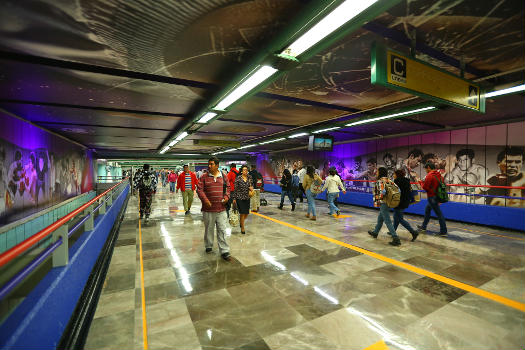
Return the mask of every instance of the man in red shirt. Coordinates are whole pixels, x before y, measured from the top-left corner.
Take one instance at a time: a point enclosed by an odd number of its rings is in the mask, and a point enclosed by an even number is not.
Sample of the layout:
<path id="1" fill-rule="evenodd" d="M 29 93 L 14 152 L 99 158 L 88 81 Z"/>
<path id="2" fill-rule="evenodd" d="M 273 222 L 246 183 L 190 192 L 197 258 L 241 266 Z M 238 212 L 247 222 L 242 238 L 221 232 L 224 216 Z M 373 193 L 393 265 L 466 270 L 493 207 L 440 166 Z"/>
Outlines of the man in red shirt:
<path id="1" fill-rule="evenodd" d="M 427 194 L 427 205 L 425 211 L 425 216 L 422 225 L 417 227 L 421 231 L 426 231 L 426 228 L 430 219 L 431 211 L 433 210 L 438 218 L 440 226 L 440 230 L 439 235 L 443 236 L 447 236 L 447 229 L 445 219 L 441 211 L 439 205 L 441 204 L 437 201 L 436 194 L 437 188 L 440 181 L 443 181 L 441 174 L 438 170 L 435 170 L 435 165 L 431 162 L 427 162 L 425 165 L 425 169 L 427 173 L 423 184 L 423 188 Z"/>
<path id="2" fill-rule="evenodd" d="M 228 226 L 227 221 L 226 209 L 225 205 L 229 201 L 230 193 L 230 187 L 228 182 L 224 177 L 222 173 L 219 169 L 219 160 L 215 157 L 211 157 L 208 162 L 208 172 L 203 174 L 199 180 L 197 188 L 197 193 L 202 203 L 203 220 L 205 227 L 204 241 L 205 243 L 206 253 L 211 253 L 213 247 L 215 226 L 217 229 L 217 238 L 219 250 L 223 259 L 227 261 L 231 261 L 230 254 L 230 249 L 225 237 Z"/>
<path id="3" fill-rule="evenodd" d="M 183 199 L 183 204 L 185 212 L 185 216 L 189 214 L 198 181 L 195 174 L 189 170 L 189 165 L 184 165 L 182 173 L 178 176 L 177 183 L 177 188 L 176 192 L 178 193 L 179 190 L 181 190 Z"/>

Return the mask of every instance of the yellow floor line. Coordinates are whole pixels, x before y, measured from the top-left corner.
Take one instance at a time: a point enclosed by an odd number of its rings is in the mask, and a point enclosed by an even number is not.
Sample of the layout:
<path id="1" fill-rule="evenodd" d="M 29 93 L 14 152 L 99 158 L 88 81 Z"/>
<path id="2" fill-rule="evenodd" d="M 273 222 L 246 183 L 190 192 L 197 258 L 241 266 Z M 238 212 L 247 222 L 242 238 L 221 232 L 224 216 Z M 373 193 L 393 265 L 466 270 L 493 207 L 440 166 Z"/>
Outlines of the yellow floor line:
<path id="1" fill-rule="evenodd" d="M 297 226 L 285 222 L 257 213 L 252 213 L 255 215 L 274 222 L 328 241 L 353 250 L 410 271 L 433 279 L 478 295 L 505 305 L 516 309 L 525 312 L 525 304 L 487 291 L 475 287 L 432 272 L 382 255 L 373 252 L 326 236 Z"/>
<path id="2" fill-rule="evenodd" d="M 505 238 L 522 241 L 525 241 L 525 238 L 515 237 L 505 235 L 501 235 L 493 233 L 489 233 L 489 232 L 475 230 L 458 227 L 451 226 L 447 225 L 448 229 L 449 228 L 468 231 L 478 233 L 483 235 L 487 235 Z M 420 222 L 422 220 L 411 219 L 407 218 L 407 220 L 416 222 Z"/>
<path id="3" fill-rule="evenodd" d="M 388 346 L 386 344 L 383 340 L 380 341 L 364 349 L 365 350 L 389 350 Z"/>
<path id="4" fill-rule="evenodd" d="M 140 265 L 141 287 L 141 294 L 142 312 L 142 316 L 143 336 L 144 350 L 148 349 L 147 327 L 146 316 L 145 291 L 144 286 L 144 280 L 143 257 L 142 243 L 141 226 L 141 220 L 139 217 L 139 245 Z M 140 207 L 140 196 L 138 200 L 139 202 L 139 209 Z"/>

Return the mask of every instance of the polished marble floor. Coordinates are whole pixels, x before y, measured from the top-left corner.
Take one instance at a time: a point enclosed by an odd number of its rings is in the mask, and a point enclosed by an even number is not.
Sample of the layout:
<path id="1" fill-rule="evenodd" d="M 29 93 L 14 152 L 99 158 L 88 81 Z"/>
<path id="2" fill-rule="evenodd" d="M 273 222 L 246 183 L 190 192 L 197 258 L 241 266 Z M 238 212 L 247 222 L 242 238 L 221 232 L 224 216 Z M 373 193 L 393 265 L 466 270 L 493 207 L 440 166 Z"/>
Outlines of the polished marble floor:
<path id="1" fill-rule="evenodd" d="M 326 202 L 317 201 L 318 221 L 305 219 L 306 200 L 292 213 L 289 205 L 279 211 L 277 195 L 266 194 L 269 205 L 260 209 L 263 216 L 250 215 L 246 224 L 246 235 L 241 235 L 239 227 L 233 228 L 228 238 L 233 259 L 229 262 L 223 261 L 215 248 L 212 254 L 204 253 L 202 217 L 198 198 L 194 203 L 190 215 L 184 215 L 181 196 L 169 194 L 162 188 L 155 197 L 150 222 L 141 224 L 148 347 L 154 349 L 364 349 L 381 341 L 390 349 L 523 349 L 525 345 L 525 313 L 516 309 L 445 283 L 398 267 L 388 262 L 303 232 L 301 228 L 344 242 L 525 304 L 525 234 L 449 221 L 449 237 L 445 238 L 429 233 L 420 235 L 416 242 L 409 242 L 410 234 L 401 227 L 398 231 L 403 243 L 400 247 L 391 247 L 384 227 L 377 240 L 366 233 L 375 223 L 377 212 L 371 209 L 341 205 L 342 218 L 329 217 Z M 131 196 L 85 348 L 90 349 L 144 349 L 139 250 L 139 235 L 137 198 Z M 418 216 L 407 216 L 413 226 L 422 220 Z M 431 221 L 430 230 L 438 230 L 437 221 Z"/>

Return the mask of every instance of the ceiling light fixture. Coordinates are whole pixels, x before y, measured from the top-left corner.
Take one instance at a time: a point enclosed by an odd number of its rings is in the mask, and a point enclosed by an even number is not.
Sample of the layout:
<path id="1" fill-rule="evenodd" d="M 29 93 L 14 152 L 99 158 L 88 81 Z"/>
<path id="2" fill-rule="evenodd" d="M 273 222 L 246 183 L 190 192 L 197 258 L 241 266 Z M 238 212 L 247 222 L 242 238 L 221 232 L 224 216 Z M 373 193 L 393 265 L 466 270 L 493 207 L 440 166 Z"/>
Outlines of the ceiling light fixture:
<path id="1" fill-rule="evenodd" d="M 516 92 L 525 91 L 525 84 L 524 84 L 517 86 L 500 90 L 493 91 L 489 93 L 486 93 L 485 96 L 486 98 L 498 96 L 502 95 L 509 94 Z"/>
<path id="2" fill-rule="evenodd" d="M 278 138 L 280 139 L 276 139 L 272 140 L 259 143 L 259 145 L 263 145 L 276 142 L 281 141 L 287 139 L 285 138 Z"/>
<path id="3" fill-rule="evenodd" d="M 196 122 L 199 123 L 206 123 L 216 116 L 217 116 L 217 113 L 211 112 L 209 112 L 205 114 Z"/>
<path id="4" fill-rule="evenodd" d="M 322 129 L 315 131 L 311 132 L 315 134 L 324 132 L 333 130 L 340 129 L 340 127 L 332 127 L 328 128 Z"/>
<path id="5" fill-rule="evenodd" d="M 248 75 L 247 79 L 246 79 L 218 103 L 213 109 L 220 110 L 224 110 L 234 103 L 257 86 L 277 72 L 277 69 L 267 66 L 257 66 L 252 73 Z"/>
<path id="6" fill-rule="evenodd" d="M 378 1 L 378 0 L 347 0 L 341 4 L 295 41 L 281 53 L 286 54 L 296 57 L 303 53 L 352 19 Z"/>
<path id="7" fill-rule="evenodd" d="M 382 120 L 394 118 L 402 116 L 410 115 L 437 109 L 435 106 L 429 106 L 427 107 L 419 108 L 414 110 L 410 110 L 408 111 L 391 114 L 368 119 L 366 119 L 346 124 L 346 126 L 355 126 L 357 125 L 369 123 Z"/>
<path id="8" fill-rule="evenodd" d="M 237 150 L 237 148 L 230 148 L 232 149 L 228 149 L 223 151 L 224 153 L 227 152 L 231 152 Z"/>
<path id="9" fill-rule="evenodd" d="M 169 147 L 167 146 L 158 153 L 162 154 L 166 153 L 169 149 Z"/>
<path id="10" fill-rule="evenodd" d="M 188 133 L 185 131 L 183 132 L 177 136 L 175 140 L 177 141 L 181 141 L 183 139 L 187 136 L 188 136 Z"/>
<path id="11" fill-rule="evenodd" d="M 306 132 L 301 132 L 303 133 L 299 133 L 288 136 L 288 138 L 295 138 L 305 136 L 310 134 Z"/>
<path id="12" fill-rule="evenodd" d="M 257 146 L 257 144 L 253 144 L 251 145 L 247 145 L 239 147 L 239 149 L 243 149 L 250 148 L 256 146 Z"/>
<path id="13" fill-rule="evenodd" d="M 177 143 L 178 143 L 178 141 L 174 139 L 174 140 L 171 141 L 168 145 L 168 147 L 172 147 L 173 146 Z"/>

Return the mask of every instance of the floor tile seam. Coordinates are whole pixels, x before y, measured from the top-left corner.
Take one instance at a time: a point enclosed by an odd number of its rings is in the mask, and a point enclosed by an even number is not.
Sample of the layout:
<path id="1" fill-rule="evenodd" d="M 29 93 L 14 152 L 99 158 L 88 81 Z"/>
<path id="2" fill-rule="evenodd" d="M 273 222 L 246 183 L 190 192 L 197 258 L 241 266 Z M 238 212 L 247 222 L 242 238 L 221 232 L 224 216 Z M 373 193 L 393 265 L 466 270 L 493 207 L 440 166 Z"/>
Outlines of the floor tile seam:
<path id="1" fill-rule="evenodd" d="M 373 258 L 384 261 L 391 264 L 416 273 L 455 287 L 481 296 L 519 310 L 525 313 L 525 304 L 491 292 L 486 291 L 459 281 L 457 281 L 452 279 L 412 265 L 393 259 L 363 248 L 343 242 L 337 240 L 309 230 L 257 213 L 253 214 L 266 219 L 291 228 L 331 242 L 362 253 Z"/>

